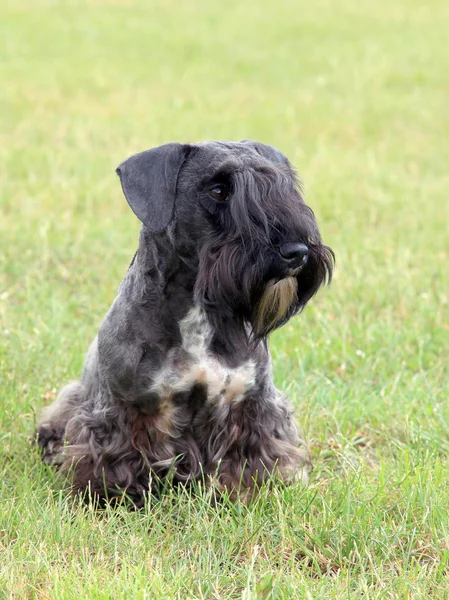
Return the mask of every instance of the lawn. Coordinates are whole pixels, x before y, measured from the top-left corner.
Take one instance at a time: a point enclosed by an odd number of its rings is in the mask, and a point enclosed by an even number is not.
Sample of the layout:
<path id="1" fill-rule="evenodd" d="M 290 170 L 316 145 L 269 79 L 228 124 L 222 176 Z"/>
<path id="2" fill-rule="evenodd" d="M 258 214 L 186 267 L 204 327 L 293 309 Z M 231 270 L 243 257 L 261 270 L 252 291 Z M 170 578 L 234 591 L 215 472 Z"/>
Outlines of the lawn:
<path id="1" fill-rule="evenodd" d="M 384 0 L 299 1 L 125 0 L 2 0 L 0 14 L 0 598 L 29 599 L 328 599 L 449 598 L 449 46 L 447 42 L 449 4 L 443 0 L 391 2 Z M 114 169 L 127 155 L 164 142 L 252 138 L 280 147 L 297 167 L 326 242 L 336 251 L 337 269 L 333 285 L 320 293 L 302 314 L 271 337 L 276 382 L 292 399 L 313 454 L 315 469 L 309 485 L 263 492 L 253 506 L 211 505 L 206 495 L 169 494 L 136 513 L 119 508 L 102 512 L 76 505 L 52 472 L 43 466 L 29 442 L 38 411 L 64 382 L 79 376 L 85 352 L 113 298 L 136 247 L 139 224 L 123 198 Z"/>

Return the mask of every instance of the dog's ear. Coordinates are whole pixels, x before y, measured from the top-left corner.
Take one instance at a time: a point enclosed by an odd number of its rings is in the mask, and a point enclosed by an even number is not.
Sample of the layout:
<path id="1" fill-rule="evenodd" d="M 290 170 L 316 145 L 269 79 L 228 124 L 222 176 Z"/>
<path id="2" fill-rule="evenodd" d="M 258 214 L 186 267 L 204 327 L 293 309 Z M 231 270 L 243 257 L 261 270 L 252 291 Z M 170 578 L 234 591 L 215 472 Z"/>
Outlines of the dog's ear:
<path id="1" fill-rule="evenodd" d="M 159 232 L 166 228 L 173 216 L 178 175 L 188 152 L 188 146 L 177 143 L 169 143 L 140 153 L 132 156 L 119 165 L 116 171 L 119 176 L 124 194 L 132 210 L 144 225 L 152 232 Z"/>
<path id="2" fill-rule="evenodd" d="M 250 140 L 242 140 L 241 143 L 251 146 L 259 155 L 275 163 L 281 163 L 286 165 L 291 166 L 289 161 L 285 155 L 278 150 L 272 146 L 264 144 Z"/>

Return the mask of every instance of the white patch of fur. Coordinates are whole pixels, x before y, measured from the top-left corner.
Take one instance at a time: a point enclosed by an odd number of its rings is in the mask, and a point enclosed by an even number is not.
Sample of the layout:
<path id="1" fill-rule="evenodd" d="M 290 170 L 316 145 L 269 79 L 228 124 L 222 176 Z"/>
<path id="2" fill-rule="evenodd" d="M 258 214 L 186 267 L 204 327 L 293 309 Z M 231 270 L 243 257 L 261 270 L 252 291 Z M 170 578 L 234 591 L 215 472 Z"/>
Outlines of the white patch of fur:
<path id="1" fill-rule="evenodd" d="M 179 324 L 182 341 L 181 345 L 184 356 L 180 355 L 179 349 L 175 348 L 170 351 L 163 367 L 156 376 L 151 390 L 162 396 L 170 396 L 178 392 L 189 392 L 196 384 L 203 384 L 207 386 L 207 393 L 208 401 L 219 404 L 240 402 L 255 383 L 256 368 L 254 361 L 248 361 L 236 368 L 232 369 L 225 366 L 211 354 L 209 348 L 213 333 L 205 312 L 198 307 L 193 307 L 186 316 Z"/>

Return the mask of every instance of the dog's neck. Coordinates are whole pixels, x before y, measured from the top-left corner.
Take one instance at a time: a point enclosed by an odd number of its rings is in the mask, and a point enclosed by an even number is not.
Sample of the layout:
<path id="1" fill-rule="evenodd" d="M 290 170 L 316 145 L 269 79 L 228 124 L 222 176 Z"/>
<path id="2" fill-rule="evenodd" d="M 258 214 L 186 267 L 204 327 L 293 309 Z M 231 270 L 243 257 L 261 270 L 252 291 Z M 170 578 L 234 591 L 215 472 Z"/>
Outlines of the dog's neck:
<path id="1" fill-rule="evenodd" d="M 174 248 L 169 236 L 164 232 L 160 234 L 151 234 L 143 227 L 140 234 L 138 250 L 131 264 L 123 285 L 133 293 L 132 301 L 142 307 L 154 308 L 161 307 L 160 314 L 165 316 L 164 322 L 157 325 L 165 330 L 168 344 L 176 343 L 179 323 L 196 304 L 194 294 L 196 271 L 194 267 L 190 265 L 188 260 L 184 260 Z M 254 346 L 249 340 L 248 331 L 243 329 L 241 323 L 229 317 L 224 320 L 215 314 L 213 308 L 207 307 L 206 312 L 214 331 L 210 349 L 213 353 L 223 357 L 229 362 L 239 363 L 254 352 Z M 126 285 L 127 279 L 131 285 Z"/>
<path id="2" fill-rule="evenodd" d="M 133 279 L 134 300 L 143 306 L 147 305 L 152 307 L 161 306 L 163 312 L 167 312 L 173 320 L 179 321 L 193 304 L 193 293 L 195 281 L 195 273 L 179 258 L 174 250 L 171 242 L 166 233 L 156 234 L 151 234 L 143 227 L 140 234 L 138 250 L 131 266 L 129 274 Z"/>

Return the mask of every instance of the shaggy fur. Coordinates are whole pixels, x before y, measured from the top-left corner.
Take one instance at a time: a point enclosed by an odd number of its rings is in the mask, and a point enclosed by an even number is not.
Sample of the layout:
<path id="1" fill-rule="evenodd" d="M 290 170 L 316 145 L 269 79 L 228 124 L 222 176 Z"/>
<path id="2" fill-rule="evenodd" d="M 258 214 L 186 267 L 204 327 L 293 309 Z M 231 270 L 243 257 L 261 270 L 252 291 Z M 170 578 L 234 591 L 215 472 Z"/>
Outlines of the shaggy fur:
<path id="1" fill-rule="evenodd" d="M 75 490 L 110 500 L 126 494 L 139 507 L 148 492 L 157 492 L 159 483 L 168 477 L 175 483 L 201 479 L 241 497 L 274 475 L 288 482 L 298 477 L 306 479 L 310 463 L 307 447 L 297 434 L 289 402 L 273 385 L 267 335 L 301 310 L 324 282 L 332 277 L 333 252 L 323 244 L 312 212 L 303 201 L 291 164 L 278 150 L 248 140 L 240 143 L 214 142 L 187 145 L 168 144 L 131 157 L 117 169 L 127 201 L 142 223 L 138 250 L 87 356 L 81 380 L 63 388 L 54 404 L 44 410 L 36 431 L 45 462 L 56 464 L 71 477 Z M 282 249 L 292 243 L 303 243 L 306 255 L 286 260 Z"/>

